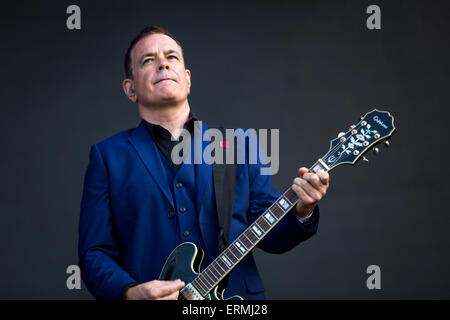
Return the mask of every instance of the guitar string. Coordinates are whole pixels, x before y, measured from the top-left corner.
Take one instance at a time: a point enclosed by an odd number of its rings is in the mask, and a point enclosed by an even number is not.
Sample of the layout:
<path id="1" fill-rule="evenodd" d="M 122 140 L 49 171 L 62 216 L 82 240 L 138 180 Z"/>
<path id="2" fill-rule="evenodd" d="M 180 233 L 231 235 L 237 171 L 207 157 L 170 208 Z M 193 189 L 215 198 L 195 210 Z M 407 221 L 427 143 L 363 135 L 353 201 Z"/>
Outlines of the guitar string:
<path id="1" fill-rule="evenodd" d="M 323 159 L 328 157 L 328 155 L 332 154 L 340 148 L 343 143 L 344 142 L 339 140 L 339 142 L 324 155 L 324 156 L 320 158 L 323 162 Z M 195 280 L 197 284 L 197 280 L 209 267 L 208 265 L 192 282 L 193 284 Z M 185 296 L 181 294 L 179 300 L 186 300 Z M 359 124 L 355 126 L 352 130 L 359 130 L 358 126 L 360 126 L 360 122 Z M 214 264 L 217 260 L 218 262 L 220 254 L 210 265 Z M 290 187 L 288 190 L 283 193 L 283 195 L 291 189 Z M 270 209 L 269 208 L 260 215 L 262 216 L 264 212 L 265 212 Z M 227 272 L 227 273 L 232 271 L 229 270 L 225 271 Z M 364 152 L 366 151 L 362 152 L 361 151 L 361 156 Z M 229 247 L 227 249 L 233 244 L 232 242 Z M 351 132 L 350 130 L 346 133 Z M 311 169 L 315 168 L 313 166 Z M 318 162 L 319 161 L 315 162 L 318 163 Z M 330 170 L 332 169 L 331 167 Z"/>

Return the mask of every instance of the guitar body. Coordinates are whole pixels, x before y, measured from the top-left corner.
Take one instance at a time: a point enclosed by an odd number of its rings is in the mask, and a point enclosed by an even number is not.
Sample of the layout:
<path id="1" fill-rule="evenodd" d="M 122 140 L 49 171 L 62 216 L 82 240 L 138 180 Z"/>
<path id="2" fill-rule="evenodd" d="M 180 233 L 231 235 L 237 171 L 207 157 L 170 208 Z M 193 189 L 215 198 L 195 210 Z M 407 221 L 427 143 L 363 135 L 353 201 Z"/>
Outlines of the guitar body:
<path id="1" fill-rule="evenodd" d="M 173 280 L 180 279 L 187 284 L 192 282 L 198 275 L 200 271 L 200 267 L 204 257 L 204 253 L 202 249 L 197 247 L 193 242 L 184 242 L 175 248 L 166 260 L 160 275 L 159 280 Z M 223 300 L 223 293 L 226 289 L 219 289 L 218 285 L 203 299 L 212 300 Z M 225 300 L 244 300 L 239 296 L 233 296 Z"/>

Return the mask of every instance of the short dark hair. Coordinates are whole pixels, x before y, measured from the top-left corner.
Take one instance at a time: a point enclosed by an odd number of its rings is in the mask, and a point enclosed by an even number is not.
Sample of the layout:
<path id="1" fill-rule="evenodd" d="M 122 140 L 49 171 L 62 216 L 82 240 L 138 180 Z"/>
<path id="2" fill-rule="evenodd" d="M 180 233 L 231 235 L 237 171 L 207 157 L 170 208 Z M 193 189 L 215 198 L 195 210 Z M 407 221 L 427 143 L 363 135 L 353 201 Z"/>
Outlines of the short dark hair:
<path id="1" fill-rule="evenodd" d="M 168 36 L 174 40 L 181 48 L 181 44 L 178 41 L 169 31 L 162 27 L 152 25 L 143 29 L 135 36 L 131 42 L 129 47 L 126 52 L 124 61 L 125 73 L 126 78 L 133 79 L 133 72 L 131 64 L 131 52 L 137 42 L 143 38 L 152 34 L 163 34 Z"/>

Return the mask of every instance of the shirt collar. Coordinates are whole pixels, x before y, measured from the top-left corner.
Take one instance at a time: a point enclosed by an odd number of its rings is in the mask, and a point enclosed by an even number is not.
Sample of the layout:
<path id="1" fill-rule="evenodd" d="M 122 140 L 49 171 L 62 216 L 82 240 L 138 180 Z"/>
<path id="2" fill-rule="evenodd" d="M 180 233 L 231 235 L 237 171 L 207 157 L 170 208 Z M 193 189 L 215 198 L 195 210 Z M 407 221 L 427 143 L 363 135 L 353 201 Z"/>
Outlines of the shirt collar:
<path id="1" fill-rule="evenodd" d="M 170 132 L 160 125 L 149 122 L 143 119 L 144 125 L 149 133 L 150 133 L 153 139 L 155 140 L 161 137 L 162 136 L 168 136 L 170 139 L 171 135 Z M 198 117 L 191 111 L 190 111 L 188 119 L 182 128 L 186 129 L 192 134 L 194 126 L 194 121 L 198 121 Z"/>

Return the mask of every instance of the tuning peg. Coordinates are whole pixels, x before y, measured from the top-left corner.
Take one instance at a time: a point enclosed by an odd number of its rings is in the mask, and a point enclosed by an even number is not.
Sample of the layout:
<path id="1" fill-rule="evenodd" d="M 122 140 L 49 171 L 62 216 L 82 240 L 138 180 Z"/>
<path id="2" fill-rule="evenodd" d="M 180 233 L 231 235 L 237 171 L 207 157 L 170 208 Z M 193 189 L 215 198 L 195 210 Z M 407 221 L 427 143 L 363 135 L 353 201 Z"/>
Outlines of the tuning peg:
<path id="1" fill-rule="evenodd" d="M 364 155 L 362 158 L 365 163 L 368 164 L 369 162 L 369 161 Z"/>
<path id="2" fill-rule="evenodd" d="M 390 147 L 390 143 L 387 139 L 384 143 L 387 148 L 389 148 Z"/>
<path id="3" fill-rule="evenodd" d="M 345 133 L 344 132 L 340 132 L 338 135 L 339 138 L 345 135 Z"/>
<path id="4" fill-rule="evenodd" d="M 379 148 L 375 147 L 374 149 L 373 147 L 373 151 L 375 155 L 378 155 L 379 153 Z"/>

